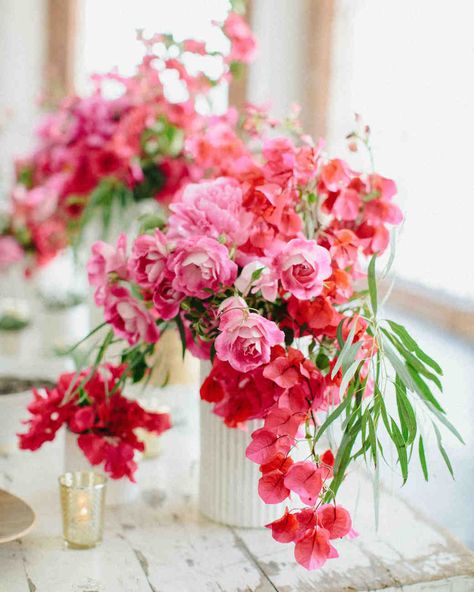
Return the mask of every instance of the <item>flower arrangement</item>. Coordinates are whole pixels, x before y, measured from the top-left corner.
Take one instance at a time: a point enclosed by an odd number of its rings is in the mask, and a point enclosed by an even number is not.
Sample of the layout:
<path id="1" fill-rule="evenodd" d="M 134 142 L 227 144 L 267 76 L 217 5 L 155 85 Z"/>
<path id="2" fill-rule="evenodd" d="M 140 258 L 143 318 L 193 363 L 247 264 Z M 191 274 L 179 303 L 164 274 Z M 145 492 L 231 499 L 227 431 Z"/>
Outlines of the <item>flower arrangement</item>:
<path id="1" fill-rule="evenodd" d="M 88 265 L 89 279 L 110 329 L 102 348 L 118 337 L 128 344 L 121 359 L 131 365 L 130 380 L 142 380 L 149 356 L 163 331 L 176 324 L 184 349 L 214 364 L 201 389 L 201 397 L 230 428 L 245 428 L 246 420 L 259 419 L 262 426 L 254 432 L 245 456 L 261 468 L 258 493 L 265 503 L 274 504 L 292 500 L 281 518 L 268 525 L 276 542 L 295 544 L 295 560 L 312 570 L 338 556 L 333 539 L 355 536 L 349 512 L 335 501 L 350 464 L 361 456 L 376 468 L 385 456 L 381 434 L 383 430 L 396 451 L 403 482 L 408 478 L 408 466 L 416 451 L 424 474 L 428 478 L 423 434 L 417 420 L 421 412 L 428 411 L 443 458 L 452 472 L 438 425 L 442 424 L 460 438 L 434 394 L 441 387 L 441 367 L 419 347 L 403 326 L 380 317 L 376 271 L 377 260 L 389 246 L 390 227 L 400 224 L 403 215 L 395 203 L 396 183 L 375 172 L 356 173 L 344 160 L 325 156 L 322 142 L 315 145 L 292 124 L 287 135 L 275 135 L 274 125 L 259 109 L 251 108 L 237 129 L 227 117 L 216 119 L 189 140 L 206 164 L 210 179 L 187 186 L 170 206 L 171 214 L 165 227 L 152 229 L 134 240 L 129 254 L 123 234 L 115 246 L 97 242 Z M 350 135 L 352 151 L 369 144 L 369 130 L 364 128 Z M 338 424 L 338 440 L 329 450 L 319 451 L 324 436 Z"/>
<path id="2" fill-rule="evenodd" d="M 205 42 L 189 39 L 178 42 L 170 35 L 155 35 L 150 38 L 139 37 L 146 47 L 145 57 L 132 76 L 120 76 L 116 72 L 91 78 L 95 88 L 89 96 L 67 96 L 55 111 L 46 116 L 36 132 L 38 146 L 32 154 L 16 163 L 16 184 L 12 191 L 9 217 L 0 229 L 0 269 L 29 255 L 30 268 L 44 264 L 68 245 L 77 243 L 86 224 L 99 215 L 106 231 L 113 211 L 145 198 L 153 198 L 165 205 L 185 183 L 199 178 L 199 166 L 193 167 L 185 150 L 185 141 L 188 135 L 202 125 L 205 120 L 198 110 L 199 103 L 209 99 L 209 91 L 221 82 L 229 80 L 255 53 L 255 41 L 242 15 L 230 12 L 224 23 L 215 23 L 229 40 L 230 48 L 228 55 L 207 51 Z M 212 77 L 205 75 L 205 63 L 196 67 L 196 62 L 210 57 L 220 61 L 220 72 Z M 166 80 L 178 78 L 183 98 L 178 101 L 170 96 Z M 108 93 L 111 84 L 118 88 L 118 95 L 112 98 Z"/>
<path id="3" fill-rule="evenodd" d="M 86 370 L 80 373 L 66 373 L 60 376 L 56 385 L 52 388 L 45 388 L 43 392 L 35 389 L 33 400 L 28 407 L 31 417 L 27 422 L 28 432 L 19 435 L 20 448 L 34 451 L 41 447 L 45 442 L 53 440 L 60 428 L 64 425 L 73 433 L 78 435 L 78 445 L 92 466 L 103 464 L 105 472 L 115 479 L 126 477 L 133 481 L 137 465 L 134 459 L 136 451 L 143 452 L 145 446 L 134 431 L 139 428 L 158 435 L 170 428 L 169 414 L 145 411 L 138 403 L 123 396 L 121 386 L 125 379 L 126 367 L 104 364 L 94 368 L 93 372 Z"/>

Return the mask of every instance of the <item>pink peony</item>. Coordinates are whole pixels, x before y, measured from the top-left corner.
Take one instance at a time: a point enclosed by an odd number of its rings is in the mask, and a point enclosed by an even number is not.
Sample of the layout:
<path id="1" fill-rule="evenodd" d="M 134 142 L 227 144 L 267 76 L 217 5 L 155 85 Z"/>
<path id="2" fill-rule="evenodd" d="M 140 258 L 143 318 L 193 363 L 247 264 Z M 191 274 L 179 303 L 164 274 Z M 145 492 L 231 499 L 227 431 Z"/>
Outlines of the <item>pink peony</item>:
<path id="1" fill-rule="evenodd" d="M 168 261 L 168 268 L 173 277 L 172 284 L 173 289 L 186 295 L 198 298 L 207 298 L 224 286 L 232 286 L 237 274 L 237 265 L 230 259 L 228 249 L 213 238 L 197 237 L 178 242 L 176 249 Z"/>
<path id="2" fill-rule="evenodd" d="M 275 265 L 280 277 L 283 287 L 296 297 L 302 300 L 308 300 L 320 294 L 323 288 L 323 281 L 331 275 L 331 259 L 328 250 L 318 244 L 314 241 L 300 238 L 290 240 L 276 258 Z"/>
<path id="3" fill-rule="evenodd" d="M 225 241 L 226 244 L 243 244 L 247 237 L 249 219 L 242 206 L 242 191 L 239 185 L 233 180 L 221 177 L 213 181 L 188 185 L 183 192 L 181 199 L 170 206 L 172 213 L 169 220 L 169 229 L 168 236 L 172 239 L 187 238 L 199 235 Z"/>
<path id="4" fill-rule="evenodd" d="M 132 253 L 128 265 L 130 273 L 134 281 L 142 287 L 147 288 L 153 288 L 156 284 L 160 282 L 165 271 L 168 253 L 166 237 L 160 230 L 156 229 L 154 235 L 144 235 L 140 236 L 135 240 L 132 249 Z"/>
<path id="5" fill-rule="evenodd" d="M 148 343 L 155 343 L 159 337 L 159 332 L 153 318 L 143 305 L 130 295 L 130 293 L 126 288 L 118 286 L 113 286 L 105 293 L 105 301 L 104 318 L 111 325 L 118 336 L 128 341 L 131 346 L 141 341 Z"/>
<path id="6" fill-rule="evenodd" d="M 10 236 L 0 236 L 0 271 L 5 270 L 11 265 L 21 260 L 24 256 L 24 252 L 22 248 L 16 240 L 16 239 Z"/>
<path id="7" fill-rule="evenodd" d="M 215 341 L 216 356 L 223 361 L 228 361 L 233 368 L 241 372 L 247 372 L 269 362 L 272 347 L 284 341 L 284 334 L 273 321 L 267 319 L 258 314 L 237 309 L 233 311 L 229 311 L 224 314 L 219 325 L 220 334 Z"/>

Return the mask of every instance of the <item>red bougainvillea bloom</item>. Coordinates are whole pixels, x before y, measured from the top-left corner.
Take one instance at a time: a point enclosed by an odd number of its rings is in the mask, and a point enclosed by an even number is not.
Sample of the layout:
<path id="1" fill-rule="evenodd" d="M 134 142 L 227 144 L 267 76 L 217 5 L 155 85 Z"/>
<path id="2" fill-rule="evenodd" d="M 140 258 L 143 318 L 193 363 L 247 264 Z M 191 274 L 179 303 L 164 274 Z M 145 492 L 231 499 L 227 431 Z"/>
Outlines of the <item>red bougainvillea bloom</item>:
<path id="1" fill-rule="evenodd" d="M 343 537 L 349 533 L 352 527 L 352 523 L 350 515 L 345 509 L 339 506 L 330 505 L 326 504 L 318 508 L 316 515 L 318 524 L 320 526 L 328 531 L 331 539 Z"/>
<path id="2" fill-rule="evenodd" d="M 323 473 L 321 469 L 316 467 L 312 462 L 306 461 L 302 461 L 294 464 L 289 470 L 284 480 L 285 486 L 300 496 L 302 502 L 313 506 L 321 491 L 323 484 Z"/>
<path id="3" fill-rule="evenodd" d="M 271 432 L 263 428 L 252 433 L 252 441 L 247 448 L 246 455 L 250 460 L 259 464 L 264 464 L 269 462 L 280 452 L 286 454 L 289 450 L 291 446 L 291 441 L 289 437 L 285 436 L 278 436 Z"/>
<path id="4" fill-rule="evenodd" d="M 266 525 L 266 528 L 270 528 L 272 531 L 272 536 L 277 542 L 285 543 L 294 542 L 298 528 L 298 520 L 294 514 L 289 513 L 288 508 L 286 508 L 285 513 L 282 517 L 269 524 Z"/>
<path id="5" fill-rule="evenodd" d="M 34 397 L 28 408 L 32 416 L 27 422 L 28 432 L 19 435 L 20 448 L 34 450 L 40 448 L 44 443 L 53 439 L 61 426 L 66 425 L 69 430 L 78 435 L 78 445 L 92 465 L 104 464 L 104 470 L 114 479 L 126 477 L 133 481 L 137 465 L 134 459 L 136 451 L 143 451 L 144 447 L 143 442 L 138 439 L 135 430 L 139 428 L 152 432 L 158 435 L 170 428 L 170 420 L 168 414 L 147 412 L 137 402 L 123 397 L 117 381 L 125 375 L 126 367 L 107 364 L 92 371 L 88 369 L 80 373 L 67 373 L 60 376 L 56 386 L 43 392 L 33 391 Z"/>
<path id="6" fill-rule="evenodd" d="M 318 528 L 313 530 L 308 531 L 306 535 L 295 544 L 295 558 L 297 562 L 309 570 L 320 568 L 330 558 L 338 558 L 337 550 L 329 543 L 329 535 L 328 531 L 322 528 Z"/>

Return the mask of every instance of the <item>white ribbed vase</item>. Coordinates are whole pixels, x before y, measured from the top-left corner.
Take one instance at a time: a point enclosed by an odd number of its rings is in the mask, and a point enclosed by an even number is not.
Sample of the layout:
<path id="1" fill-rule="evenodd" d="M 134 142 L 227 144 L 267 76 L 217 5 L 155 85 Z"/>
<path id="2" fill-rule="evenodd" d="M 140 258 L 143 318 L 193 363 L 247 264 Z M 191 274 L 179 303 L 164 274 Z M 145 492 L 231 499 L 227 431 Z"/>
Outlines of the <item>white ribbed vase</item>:
<path id="1" fill-rule="evenodd" d="M 87 471 L 92 471 L 103 474 L 100 467 L 95 467 L 91 465 L 77 444 L 77 435 L 65 429 L 64 469 L 64 472 Z M 119 479 L 112 479 L 108 476 L 106 495 L 106 502 L 109 506 L 125 504 L 133 502 L 139 496 L 139 488 L 137 484 L 132 482 L 126 477 Z"/>
<path id="2" fill-rule="evenodd" d="M 200 401 L 200 445 L 201 449 L 200 464 L 199 510 L 206 516 L 214 521 L 231 526 L 250 528 L 262 527 L 283 515 L 285 506 L 283 504 L 267 505 L 258 496 L 258 482 L 261 476 L 259 466 L 246 458 L 245 451 L 251 439 L 250 434 L 261 426 L 261 421 L 255 420 L 248 422 L 248 431 L 226 427 L 222 419 L 214 414 L 209 403 Z M 210 371 L 210 363 L 201 363 L 201 383 Z"/>

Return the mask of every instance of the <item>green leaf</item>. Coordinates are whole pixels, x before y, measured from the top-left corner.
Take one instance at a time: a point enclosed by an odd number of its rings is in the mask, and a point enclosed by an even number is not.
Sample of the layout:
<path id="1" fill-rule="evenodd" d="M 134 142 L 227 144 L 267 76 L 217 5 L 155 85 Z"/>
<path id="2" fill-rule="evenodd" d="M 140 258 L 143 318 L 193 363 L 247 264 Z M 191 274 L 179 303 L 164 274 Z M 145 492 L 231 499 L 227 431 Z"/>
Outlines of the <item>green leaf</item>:
<path id="1" fill-rule="evenodd" d="M 342 333 L 343 325 L 347 318 L 343 318 L 338 325 L 336 333 L 337 337 L 338 344 L 341 350 L 344 346 L 344 342 Z"/>
<path id="2" fill-rule="evenodd" d="M 441 406 L 435 397 L 432 393 L 430 388 L 417 372 L 409 365 L 407 365 L 407 369 L 412 379 L 413 383 L 413 390 L 420 396 L 422 400 L 429 401 L 436 409 L 442 413 L 445 413 L 444 409 Z"/>
<path id="3" fill-rule="evenodd" d="M 315 436 L 314 441 L 316 443 L 332 423 L 341 415 L 345 408 L 349 405 L 351 401 L 351 397 L 347 397 L 343 399 L 343 400 L 327 418 L 319 428 Z"/>
<path id="4" fill-rule="evenodd" d="M 425 404 L 441 423 L 443 423 L 447 428 L 457 439 L 461 443 L 465 445 L 465 442 L 462 437 L 458 431 L 454 426 L 447 418 L 445 414 L 441 412 L 432 404 L 428 401 L 424 401 Z"/>
<path id="5" fill-rule="evenodd" d="M 345 359 L 348 355 L 348 351 L 351 347 L 357 326 L 357 322 L 354 322 L 349 333 L 348 337 L 341 350 L 339 354 L 335 365 L 333 369 L 331 375 L 331 379 L 335 376 L 341 367 Z M 341 332 L 342 330 L 342 321 L 341 323 Z"/>
<path id="6" fill-rule="evenodd" d="M 403 479 L 403 484 L 405 484 L 407 480 L 408 476 L 408 469 L 407 448 L 402 435 L 398 426 L 395 421 L 391 417 L 391 423 L 392 439 L 397 449 L 400 466 Z"/>
<path id="7" fill-rule="evenodd" d="M 441 435 L 437 426 L 433 423 L 433 427 L 436 435 L 438 447 L 442 457 L 453 479 L 454 479 L 454 472 L 448 455 L 446 451 L 443 446 L 442 441 Z"/>
<path id="8" fill-rule="evenodd" d="M 92 329 L 84 338 L 83 338 L 79 341 L 77 343 L 64 353 L 64 355 L 69 355 L 73 352 L 83 343 L 87 340 L 94 334 L 101 329 L 108 323 L 104 322 Z"/>
<path id="9" fill-rule="evenodd" d="M 415 439 L 417 431 L 417 424 L 415 412 L 407 396 L 405 385 L 402 382 L 397 374 L 395 382 L 395 388 L 398 412 L 401 424 L 403 428 L 402 433 L 407 444 L 411 444 Z"/>
<path id="10" fill-rule="evenodd" d="M 342 399 L 346 391 L 348 385 L 354 376 L 359 366 L 363 364 L 363 362 L 359 360 L 355 360 L 345 373 L 342 378 L 339 392 Z"/>
<path id="11" fill-rule="evenodd" d="M 425 480 L 428 481 L 429 477 L 426 459 L 424 448 L 423 439 L 421 435 L 420 434 L 419 440 L 419 444 L 418 449 L 420 462 Z"/>
<path id="12" fill-rule="evenodd" d="M 392 347 L 388 339 L 384 337 L 383 342 L 383 350 L 386 356 L 390 362 L 395 371 L 400 377 L 403 382 L 408 389 L 414 392 L 415 390 L 415 386 L 406 366 L 402 360 L 398 357 L 396 351 Z"/>
<path id="13" fill-rule="evenodd" d="M 186 351 L 186 334 L 183 322 L 180 314 L 179 312 L 175 319 L 174 319 L 178 328 L 182 346 L 182 356 L 184 360 L 184 358 Z"/>
<path id="14" fill-rule="evenodd" d="M 405 327 L 393 321 L 387 319 L 387 322 L 395 333 L 409 350 L 410 351 L 415 353 L 419 359 L 429 366 L 440 375 L 444 375 L 440 365 L 421 349 L 417 343 L 408 332 Z"/>
<path id="15" fill-rule="evenodd" d="M 374 466 L 377 467 L 377 443 L 376 430 L 374 422 L 370 412 L 368 416 L 369 438 L 371 448 L 371 452 L 373 460 Z"/>
<path id="16" fill-rule="evenodd" d="M 368 268 L 368 285 L 371 304 L 372 310 L 375 317 L 377 314 L 377 301 L 378 303 L 377 294 L 377 286 L 375 273 L 376 259 L 378 255 L 374 254 L 371 259 Z"/>
<path id="17" fill-rule="evenodd" d="M 356 436 L 350 433 L 346 432 L 343 437 L 339 448 L 336 455 L 334 467 L 334 477 L 331 483 L 330 491 L 326 497 L 326 502 L 330 499 L 334 499 L 341 484 L 345 476 L 345 471 L 350 461 L 352 448 L 355 442 Z"/>
<path id="18" fill-rule="evenodd" d="M 443 389 L 442 384 L 438 377 L 427 369 L 424 364 L 409 351 L 397 337 L 391 334 L 386 330 L 382 328 L 382 333 L 386 336 L 395 347 L 396 349 L 405 360 L 417 373 L 421 374 L 436 384 L 441 392 Z"/>

